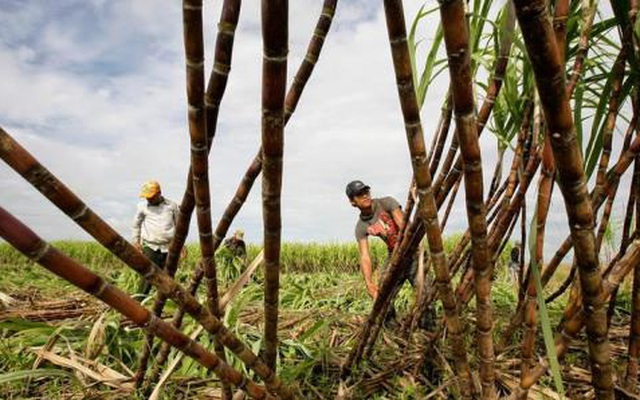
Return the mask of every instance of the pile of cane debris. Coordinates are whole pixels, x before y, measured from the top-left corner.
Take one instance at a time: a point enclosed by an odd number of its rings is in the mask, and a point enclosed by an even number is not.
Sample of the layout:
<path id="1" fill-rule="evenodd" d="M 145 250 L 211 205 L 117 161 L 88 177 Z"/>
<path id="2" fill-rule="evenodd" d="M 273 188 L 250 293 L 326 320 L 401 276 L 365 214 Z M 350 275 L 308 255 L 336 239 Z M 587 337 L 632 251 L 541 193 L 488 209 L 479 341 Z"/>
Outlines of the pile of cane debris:
<path id="1" fill-rule="evenodd" d="M 12 319 L 18 319 L 30 321 L 49 322 L 60 321 L 70 319 L 93 319 L 105 311 L 108 307 L 88 295 L 81 293 L 74 293 L 73 296 L 67 296 L 63 298 L 53 299 L 44 297 L 36 291 L 30 291 L 8 295 L 0 292 L 0 322 Z"/>

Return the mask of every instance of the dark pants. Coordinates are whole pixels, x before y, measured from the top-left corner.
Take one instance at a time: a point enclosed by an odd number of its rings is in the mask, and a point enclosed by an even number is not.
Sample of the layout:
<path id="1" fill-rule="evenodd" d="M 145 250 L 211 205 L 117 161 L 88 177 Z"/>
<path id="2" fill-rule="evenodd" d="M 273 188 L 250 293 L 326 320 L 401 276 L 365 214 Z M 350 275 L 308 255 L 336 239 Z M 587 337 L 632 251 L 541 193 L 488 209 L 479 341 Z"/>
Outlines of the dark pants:
<path id="1" fill-rule="evenodd" d="M 410 263 L 409 268 L 405 268 L 402 272 L 402 275 L 398 283 L 398 287 L 402 286 L 407 280 L 415 290 L 416 282 L 417 284 L 416 276 L 418 269 L 418 257 L 414 256 Z M 418 321 L 419 328 L 426 329 L 431 327 L 435 317 L 433 314 L 433 308 L 422 315 Z M 393 324 L 396 318 L 396 311 L 394 305 L 391 304 L 384 320 L 385 325 Z M 380 278 L 380 282 L 383 280 L 387 271 L 387 263 L 385 263 L 381 269 Z"/>
<path id="2" fill-rule="evenodd" d="M 166 252 L 162 252 L 159 250 L 154 250 L 147 246 L 143 245 L 142 251 L 148 259 L 160 268 L 164 270 L 165 263 L 168 253 Z M 148 294 L 152 286 L 146 281 L 144 277 L 141 277 L 138 287 L 137 293 L 144 294 L 144 295 Z"/>

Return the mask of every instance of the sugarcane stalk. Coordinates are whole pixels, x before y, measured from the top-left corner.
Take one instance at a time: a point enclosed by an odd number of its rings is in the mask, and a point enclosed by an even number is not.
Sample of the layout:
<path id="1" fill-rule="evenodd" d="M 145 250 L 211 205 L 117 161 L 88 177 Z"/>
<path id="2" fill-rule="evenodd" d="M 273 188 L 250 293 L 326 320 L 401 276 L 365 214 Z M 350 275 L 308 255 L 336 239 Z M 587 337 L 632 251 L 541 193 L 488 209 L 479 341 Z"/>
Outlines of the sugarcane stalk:
<path id="1" fill-rule="evenodd" d="M 490 212 L 489 220 L 493 221 L 497 216 L 499 209 L 496 205 L 498 204 L 500 200 L 506 192 L 509 183 L 509 179 L 508 177 L 503 180 L 501 185 L 498 189 L 490 199 L 488 203 L 487 208 L 488 212 Z"/>
<path id="2" fill-rule="evenodd" d="M 214 58 L 214 66 L 211 72 L 204 98 L 207 149 L 210 151 L 217 128 L 217 120 L 221 102 L 226 86 L 231 68 L 232 53 L 235 33 L 240 11 L 241 0 L 224 0 L 217 33 Z M 193 189 L 193 174 L 190 167 L 187 178 L 186 187 L 180 206 L 180 213 L 176 227 L 176 231 L 170 247 L 165 267 L 172 277 L 175 273 L 180 252 L 187 237 L 191 216 L 196 205 L 195 196 Z M 214 236 L 214 247 L 217 248 L 222 239 Z"/>
<path id="3" fill-rule="evenodd" d="M 623 386 L 633 393 L 637 393 L 638 373 L 638 358 L 640 355 L 640 264 L 634 268 L 632 292 L 631 311 L 631 321 L 629 331 L 628 360 Z M 628 199 L 625 219 L 623 227 L 620 250 L 618 254 L 624 254 L 630 242 L 630 231 L 634 210 L 636 211 L 635 225 L 637 233 L 639 224 L 637 211 L 638 203 L 638 196 L 640 189 L 640 159 L 636 158 L 634 165 L 634 174 L 632 180 L 632 184 Z"/>
<path id="4" fill-rule="evenodd" d="M 450 199 L 445 209 L 445 210 L 441 223 L 440 227 L 441 231 L 444 231 L 447 222 L 451 212 L 456 197 L 462 180 L 458 180 L 454 186 L 451 195 Z"/>
<path id="5" fill-rule="evenodd" d="M 488 198 L 492 198 L 498 189 L 500 183 L 502 178 L 502 174 L 504 155 L 506 149 L 504 146 L 500 145 L 498 149 L 498 155 L 494 169 L 492 177 L 489 191 Z"/>
<path id="6" fill-rule="evenodd" d="M 243 389 L 253 398 L 260 399 L 273 399 L 263 387 L 249 380 L 218 357 L 208 351 L 201 345 L 195 342 L 169 324 L 164 322 L 125 293 L 88 269 L 62 253 L 39 237 L 25 225 L 0 206 L 0 236 L 25 255 L 60 277 L 86 292 L 96 297 L 132 321 L 138 326 L 153 334 L 189 356 L 201 365 L 215 373 L 222 381 Z"/>
<path id="7" fill-rule="evenodd" d="M 602 280 L 595 246 L 594 225 L 594 213 L 587 189 L 581 154 L 573 127 L 573 119 L 566 90 L 563 63 L 559 56 L 552 29 L 547 16 L 546 2 L 542 0 L 527 1 L 521 0 L 514 0 L 516 11 L 532 66 L 547 124 L 552 133 L 550 137 L 555 159 L 557 160 L 558 182 L 564 198 L 572 237 L 576 248 L 575 252 L 583 295 L 583 304 L 587 314 L 587 328 L 593 385 L 598 397 L 613 398 L 613 385 L 606 320 L 606 314 L 602 300 Z"/>
<path id="8" fill-rule="evenodd" d="M 624 47 L 619 52 L 612 69 L 611 90 L 609 101 L 607 114 L 603 128 L 602 135 L 602 151 L 598 167 L 596 185 L 601 186 L 605 186 L 606 175 L 611 153 L 612 141 L 615 124 L 617 118 L 621 100 L 622 81 L 624 77 L 626 56 Z"/>
<path id="9" fill-rule="evenodd" d="M 232 52 L 235 32 L 240 12 L 241 0 L 224 0 L 221 13 L 215 47 L 214 62 L 204 97 L 205 126 L 207 139 L 207 155 L 210 150 L 216 133 L 217 121 L 221 100 L 224 94 L 231 67 Z M 195 207 L 195 196 L 193 188 L 193 173 L 190 167 L 187 177 L 187 182 L 179 210 L 179 215 L 165 264 L 165 268 L 171 277 L 175 276 L 181 250 L 186 240 L 193 211 Z M 136 384 L 140 384 L 145 375 L 154 337 L 147 335 L 139 360 L 139 365 L 136 375 Z M 157 362 L 147 382 L 155 382 L 170 350 L 169 346 L 163 343 L 157 357 Z M 156 316 L 161 315 L 166 302 L 166 297 L 159 292 L 153 309 Z M 172 320 L 173 326 L 179 327 L 182 318 Z M 195 295 L 195 290 L 189 292 Z"/>
<path id="10" fill-rule="evenodd" d="M 583 2 L 583 6 L 588 4 L 588 7 L 582 9 L 582 24 L 577 51 L 575 56 L 571 74 L 568 80 L 567 89 L 570 98 L 573 93 L 581 76 L 584 69 L 585 60 L 589 49 L 589 39 L 594 19 L 597 9 L 597 0 L 588 0 Z"/>
<path id="11" fill-rule="evenodd" d="M 457 135 L 463 160 L 463 166 L 467 213 L 472 243 L 472 267 L 475 272 L 475 283 L 477 307 L 476 319 L 477 344 L 483 398 L 492 398 L 496 397 L 495 388 L 494 355 L 492 334 L 493 324 L 493 314 L 491 300 L 491 284 L 492 258 L 487 245 L 487 233 L 486 210 L 483 198 L 483 185 L 482 168 L 475 113 L 473 86 L 470 63 L 468 27 L 465 18 L 465 3 L 461 0 L 439 0 L 440 12 L 444 34 L 445 46 L 447 51 Z"/>
<path id="12" fill-rule="evenodd" d="M 549 210 L 553 188 L 553 179 L 555 175 L 555 162 L 549 136 L 552 132 L 545 130 L 546 139 L 543 146 L 542 155 L 542 167 L 539 181 L 536 211 L 536 241 L 533 264 L 544 265 L 543 258 L 546 222 Z M 529 269 L 527 277 L 526 295 L 523 299 L 519 298 L 517 310 L 524 299 L 524 331 L 522 347 L 521 378 L 527 375 L 534 362 L 534 352 L 537 321 L 537 295 L 531 269 Z M 555 3 L 553 25 L 554 33 L 559 55 L 562 63 L 566 62 L 566 23 L 568 18 L 569 6 L 569 0 L 560 0 Z M 524 245 L 526 241 L 522 240 L 521 259 L 524 255 Z M 523 396 L 528 397 L 528 391 L 524 391 Z M 524 272 L 521 263 L 520 276 Z"/>
<path id="13" fill-rule="evenodd" d="M 506 17 L 504 27 L 503 25 L 498 52 L 484 100 L 476 118 L 477 130 L 477 135 L 480 136 L 483 132 L 487 122 L 493 110 L 497 96 L 498 96 L 502 87 L 512 45 L 515 25 L 515 14 L 512 3 L 508 1 L 505 7 Z M 439 208 L 454 185 L 461 178 L 462 170 L 462 158 L 458 157 L 452 167 L 453 161 L 459 146 L 458 138 L 456 133 L 453 138 L 447 157 L 433 186 L 437 188 L 436 197 L 436 201 Z M 435 172 L 436 171 L 432 171 L 432 176 Z"/>
<path id="14" fill-rule="evenodd" d="M 631 225 L 633 221 L 633 217 L 637 202 L 640 188 L 640 160 L 636 160 L 634 164 L 634 171 L 632 179 L 631 189 L 630 190 L 626 208 L 625 217 L 623 224 L 621 241 L 620 246 L 621 250 L 626 249 L 629 243 L 631 230 Z"/>
<path id="15" fill-rule="evenodd" d="M 202 0 L 183 0 L 183 23 L 186 66 L 186 81 L 191 157 L 191 167 L 196 207 L 196 214 L 201 254 L 200 264 L 207 282 L 207 301 L 209 310 L 213 316 L 220 318 L 217 275 L 212 233 L 211 206 L 209 183 L 208 160 L 208 146 L 206 129 L 204 91 L 205 84 L 204 65 L 204 42 L 203 31 Z M 216 353 L 221 360 L 226 360 L 226 355 L 223 347 L 215 337 L 214 344 Z M 228 385 L 222 384 L 222 399 L 227 400 L 231 399 L 232 394 Z"/>
<path id="16" fill-rule="evenodd" d="M 430 164 L 430 172 L 431 176 L 434 176 L 440 163 L 445 144 L 447 140 L 451 125 L 452 113 L 451 94 L 448 92 L 443 106 L 441 110 L 441 115 L 438 127 L 437 132 L 434 136 L 434 141 L 435 145 L 432 145 L 428 156 Z"/>
<path id="17" fill-rule="evenodd" d="M 295 110 L 299 101 L 303 89 L 308 81 L 318 59 L 326 36 L 330 28 L 337 4 L 337 0 L 325 0 L 323 4 L 323 8 L 306 53 L 305 57 L 300 66 L 285 99 L 285 126 L 288 121 Z M 257 177 L 261 172 L 263 168 L 262 148 L 260 148 L 244 175 L 232 199 L 226 208 L 215 230 L 215 243 L 219 243 L 225 236 L 232 222 L 244 203 Z"/>
<path id="18" fill-rule="evenodd" d="M 413 84 L 413 76 L 409 53 L 403 7 L 401 0 L 384 0 L 384 7 L 388 34 L 392 55 L 398 93 L 402 110 L 416 188 L 419 199 L 417 216 L 425 226 L 430 252 L 430 259 L 433 264 L 436 281 L 436 288 L 441 298 L 445 314 L 456 371 L 456 375 L 460 377 L 460 392 L 463 398 L 470 398 L 472 389 L 471 377 L 463 335 L 464 327 L 460 319 L 459 312 L 451 284 L 451 280 L 443 244 L 442 233 L 439 226 L 436 203 L 433 194 L 432 184 L 416 93 Z"/>
<path id="19" fill-rule="evenodd" d="M 456 274 L 461 265 L 469 256 L 468 252 L 464 253 L 471 238 L 469 229 L 467 229 L 457 243 L 449 258 L 451 266 L 452 275 Z M 490 223 L 498 218 L 500 212 L 504 212 L 505 207 L 499 208 L 495 207 L 498 203 L 498 196 L 506 196 L 505 192 L 511 179 L 511 174 L 503 183 L 498 191 L 494 195 L 494 196 L 486 201 L 487 209 L 490 210 L 493 208 L 493 212 L 489 217 L 487 222 Z M 457 290 L 456 291 L 459 298 L 466 299 L 462 302 L 465 303 L 472 297 L 469 292 L 472 287 L 473 274 L 473 270 L 469 269 L 465 269 Z M 516 165 L 519 162 L 515 156 L 512 164 Z M 506 199 L 502 202 L 509 204 Z M 456 186 L 462 181 L 458 180 Z M 500 252 L 494 252 L 494 254 L 500 254 Z"/>
<path id="20" fill-rule="evenodd" d="M 447 176 L 454 171 L 460 175 L 461 164 L 456 163 L 454 164 L 459 146 L 459 142 L 454 127 L 454 134 L 451 140 L 447 154 L 443 162 L 437 177 L 434 182 L 433 187 L 437 188 L 436 199 L 439 203 L 443 202 L 448 193 L 447 188 L 449 187 L 445 183 Z M 434 166 L 434 174 L 437 167 L 438 166 Z"/>
<path id="21" fill-rule="evenodd" d="M 536 209 L 536 245 L 534 254 L 535 258 L 533 262 L 537 265 L 543 265 L 543 260 L 544 242 L 546 222 L 550 206 L 553 183 L 553 179 L 555 168 L 555 164 L 548 137 L 548 130 L 547 137 L 543 146 L 542 165 L 541 173 L 539 181 L 537 202 Z M 532 272 L 530 268 L 528 272 L 526 294 L 524 304 L 524 333 L 522 345 L 522 354 L 521 377 L 527 375 L 531 366 L 534 361 L 534 351 L 537 322 L 537 295 L 535 285 L 531 275 Z M 522 241 L 523 245 L 523 252 L 525 241 Z"/>
<path id="22" fill-rule="evenodd" d="M 265 267 L 264 308 L 265 318 L 264 334 L 265 352 L 263 358 L 270 369 L 275 370 L 278 346 L 277 330 L 278 318 L 281 237 L 281 207 L 282 169 L 284 142 L 284 103 L 286 87 L 288 42 L 288 0 L 262 0 L 262 11 L 263 62 L 262 71 L 262 130 L 263 168 L 262 191 Z"/>
<path id="23" fill-rule="evenodd" d="M 162 293 L 172 299 L 210 333 L 216 337 L 262 379 L 268 388 L 284 398 L 292 398 L 291 392 L 269 368 L 259 360 L 257 356 L 226 328 L 218 318 L 211 314 L 207 308 L 198 303 L 197 299 L 178 284 L 164 271 L 149 260 L 138 250 L 96 214 L 70 190 L 8 134 L 4 129 L 0 128 L 0 156 L 3 160 L 88 233 L 126 264 L 137 272 Z"/>
<path id="24" fill-rule="evenodd" d="M 185 50 L 188 111 L 191 148 L 191 167 L 196 207 L 196 211 L 201 257 L 200 262 L 204 269 L 208 284 L 208 301 L 210 312 L 219 317 L 218 308 L 218 290 L 212 236 L 208 165 L 208 155 L 204 107 L 204 42 L 202 26 L 202 0 L 183 0 L 184 44 Z"/>
<path id="25" fill-rule="evenodd" d="M 631 320 L 629 332 L 628 359 L 624 383 L 624 387 L 633 393 L 637 393 L 638 371 L 638 358 L 640 355 L 640 264 L 637 264 L 634 268 L 633 284 L 632 289 L 632 301 Z"/>

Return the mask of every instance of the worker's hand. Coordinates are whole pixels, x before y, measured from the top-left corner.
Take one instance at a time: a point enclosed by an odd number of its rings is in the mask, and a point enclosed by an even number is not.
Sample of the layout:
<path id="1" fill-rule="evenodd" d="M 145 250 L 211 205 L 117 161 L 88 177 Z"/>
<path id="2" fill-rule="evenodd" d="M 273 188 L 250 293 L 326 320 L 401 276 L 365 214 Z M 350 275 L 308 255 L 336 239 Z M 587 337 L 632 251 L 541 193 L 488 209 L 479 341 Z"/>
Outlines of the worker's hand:
<path id="1" fill-rule="evenodd" d="M 180 260 L 182 260 L 186 259 L 188 255 L 188 251 L 186 245 L 184 245 L 181 250 L 180 256 Z"/>
<path id="2" fill-rule="evenodd" d="M 375 283 L 371 282 L 366 282 L 367 288 L 368 291 L 373 300 L 375 301 L 378 295 L 378 287 Z"/>

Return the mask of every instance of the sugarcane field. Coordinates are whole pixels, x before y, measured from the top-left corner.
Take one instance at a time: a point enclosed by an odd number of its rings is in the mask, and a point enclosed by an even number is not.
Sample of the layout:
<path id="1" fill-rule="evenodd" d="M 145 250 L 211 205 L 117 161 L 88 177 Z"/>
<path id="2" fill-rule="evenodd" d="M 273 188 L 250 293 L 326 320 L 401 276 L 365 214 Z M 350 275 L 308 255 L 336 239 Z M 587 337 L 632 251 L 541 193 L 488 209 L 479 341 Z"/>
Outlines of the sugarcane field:
<path id="1" fill-rule="evenodd" d="M 0 2 L 0 313 L 0 399 L 18 399 L 639 399 L 640 313 L 640 31 L 639 0 L 436 0 L 265 0 L 257 1 L 63 0 L 52 2 L 7 0 Z"/>

